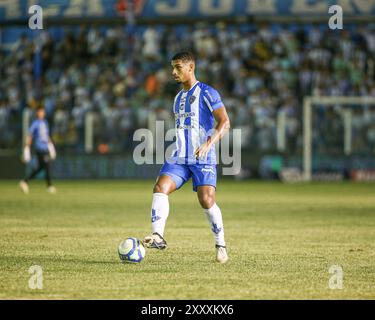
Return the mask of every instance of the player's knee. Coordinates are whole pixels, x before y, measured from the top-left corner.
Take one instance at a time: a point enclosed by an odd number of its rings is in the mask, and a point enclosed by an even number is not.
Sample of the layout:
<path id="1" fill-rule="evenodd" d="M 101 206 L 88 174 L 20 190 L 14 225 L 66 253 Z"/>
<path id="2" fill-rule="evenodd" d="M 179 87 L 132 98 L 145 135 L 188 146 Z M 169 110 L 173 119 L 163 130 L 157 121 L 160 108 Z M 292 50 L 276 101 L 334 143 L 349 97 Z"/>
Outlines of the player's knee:
<path id="1" fill-rule="evenodd" d="M 203 209 L 208 209 L 212 207 L 214 205 L 215 201 L 215 197 L 212 195 L 208 193 L 204 193 L 204 194 L 199 195 L 199 200 L 200 204 Z"/>
<path id="2" fill-rule="evenodd" d="M 164 185 L 166 184 L 161 184 L 157 183 L 154 185 L 153 192 L 154 193 L 160 193 L 169 194 L 168 186 Z"/>

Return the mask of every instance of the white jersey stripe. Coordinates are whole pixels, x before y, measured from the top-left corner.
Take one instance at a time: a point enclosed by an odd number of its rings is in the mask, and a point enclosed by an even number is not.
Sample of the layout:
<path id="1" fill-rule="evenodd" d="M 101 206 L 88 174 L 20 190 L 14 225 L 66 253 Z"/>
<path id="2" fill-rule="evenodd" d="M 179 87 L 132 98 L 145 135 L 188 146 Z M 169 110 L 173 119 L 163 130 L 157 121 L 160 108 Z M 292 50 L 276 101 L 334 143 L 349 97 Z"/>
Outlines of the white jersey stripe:
<path id="1" fill-rule="evenodd" d="M 191 105 L 191 110 L 192 114 L 191 121 L 192 126 L 191 135 L 190 141 L 191 141 L 192 152 L 195 152 L 196 150 L 200 145 L 200 135 L 199 110 L 201 95 L 201 89 L 198 85 L 192 94 L 195 98 L 194 102 Z"/>
<path id="2" fill-rule="evenodd" d="M 177 132 L 176 133 L 179 142 L 177 146 L 179 151 L 179 157 L 185 157 L 186 155 L 186 150 L 185 146 L 187 142 L 185 138 L 184 121 L 184 120 L 181 116 L 180 120 L 180 124 L 181 128 L 176 128 Z M 186 97 L 187 99 L 188 92 L 183 91 L 181 95 L 181 96 L 178 108 L 178 114 L 181 115 L 185 113 Z"/>
<path id="3" fill-rule="evenodd" d="M 172 153 L 172 156 L 178 153 L 178 148 L 179 142 L 178 137 L 177 130 L 175 127 L 176 134 L 175 132 L 176 139 L 175 144 L 175 148 Z M 176 108 L 176 104 L 179 96 L 182 90 L 175 96 L 173 107 L 173 112 L 175 113 Z"/>
<path id="4" fill-rule="evenodd" d="M 205 101 L 211 112 L 213 112 L 213 109 L 209 101 L 206 97 L 203 96 L 203 98 Z"/>

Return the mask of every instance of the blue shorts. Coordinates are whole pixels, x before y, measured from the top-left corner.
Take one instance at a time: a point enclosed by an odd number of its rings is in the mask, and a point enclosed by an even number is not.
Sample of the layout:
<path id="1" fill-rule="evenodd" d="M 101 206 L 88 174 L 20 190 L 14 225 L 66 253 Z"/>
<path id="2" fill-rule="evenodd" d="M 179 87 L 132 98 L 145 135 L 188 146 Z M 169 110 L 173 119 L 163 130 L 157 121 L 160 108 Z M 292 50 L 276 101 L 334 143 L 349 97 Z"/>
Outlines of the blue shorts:
<path id="1" fill-rule="evenodd" d="M 164 175 L 169 176 L 175 182 L 177 190 L 184 184 L 192 177 L 193 189 L 196 193 L 198 186 L 208 185 L 212 186 L 216 188 L 217 174 L 216 169 L 216 165 L 208 164 L 173 164 L 165 162 L 160 171 L 159 176 Z"/>

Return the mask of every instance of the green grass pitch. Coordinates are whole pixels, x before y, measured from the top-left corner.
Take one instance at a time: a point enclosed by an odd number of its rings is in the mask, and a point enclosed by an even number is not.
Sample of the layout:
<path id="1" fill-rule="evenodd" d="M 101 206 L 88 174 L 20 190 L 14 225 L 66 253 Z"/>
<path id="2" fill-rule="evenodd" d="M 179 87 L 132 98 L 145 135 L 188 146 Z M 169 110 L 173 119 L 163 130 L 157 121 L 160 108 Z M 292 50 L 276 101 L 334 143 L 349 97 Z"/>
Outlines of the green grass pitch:
<path id="1" fill-rule="evenodd" d="M 139 264 L 120 264 L 116 249 L 121 240 L 129 236 L 142 238 L 150 232 L 150 208 L 153 181 L 57 181 L 58 194 L 48 195 L 42 182 L 32 182 L 29 196 L 22 195 L 16 181 L 1 181 L 0 186 L 0 299 L 269 299 L 375 299 L 375 184 L 338 183 L 286 184 L 277 183 L 218 181 L 217 202 L 222 209 L 230 261 L 224 265 L 217 264 L 214 259 L 215 253 L 213 239 L 208 223 L 189 184 L 170 196 L 170 213 L 165 236 L 170 247 L 164 251 L 147 250 L 145 259 Z M 31 275 L 27 272 L 31 265 L 40 265 L 43 271 L 43 290 L 31 290 L 28 285 Z M 328 283 L 333 276 L 328 270 L 333 264 L 343 268 L 343 289 L 330 289 Z"/>

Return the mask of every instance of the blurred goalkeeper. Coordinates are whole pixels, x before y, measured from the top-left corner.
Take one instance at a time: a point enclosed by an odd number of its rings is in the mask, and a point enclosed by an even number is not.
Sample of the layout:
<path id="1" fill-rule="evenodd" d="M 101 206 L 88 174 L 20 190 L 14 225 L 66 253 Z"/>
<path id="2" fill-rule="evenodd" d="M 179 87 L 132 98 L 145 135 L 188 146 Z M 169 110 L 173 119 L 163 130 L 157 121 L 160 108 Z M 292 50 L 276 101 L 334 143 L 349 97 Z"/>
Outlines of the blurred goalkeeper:
<path id="1" fill-rule="evenodd" d="M 47 191 L 50 193 L 56 193 L 56 188 L 52 185 L 51 176 L 50 162 L 56 158 L 56 153 L 55 148 L 49 136 L 49 128 L 48 123 L 45 119 L 45 111 L 43 107 L 39 107 L 36 111 L 37 119 L 31 124 L 23 151 L 23 159 L 25 163 L 31 162 L 31 148 L 33 145 L 38 161 L 38 166 L 28 175 L 24 179 L 20 181 L 20 188 L 25 194 L 29 193 L 28 181 L 32 179 L 39 173 L 44 170 L 45 172 L 45 177 L 47 185 Z"/>

